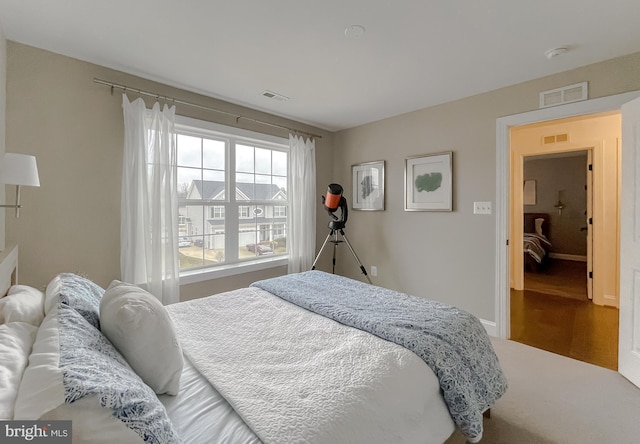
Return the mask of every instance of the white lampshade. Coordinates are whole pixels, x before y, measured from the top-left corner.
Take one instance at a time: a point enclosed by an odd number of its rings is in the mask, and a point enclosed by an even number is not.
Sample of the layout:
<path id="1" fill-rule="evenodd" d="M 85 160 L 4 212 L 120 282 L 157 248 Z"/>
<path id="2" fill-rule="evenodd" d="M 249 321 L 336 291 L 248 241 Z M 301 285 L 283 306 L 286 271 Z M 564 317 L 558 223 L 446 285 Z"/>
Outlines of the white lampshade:
<path id="1" fill-rule="evenodd" d="M 38 187 L 40 186 L 36 160 L 35 156 L 13 153 L 6 153 L 0 166 L 0 183 L 11 185 L 31 186 Z"/>

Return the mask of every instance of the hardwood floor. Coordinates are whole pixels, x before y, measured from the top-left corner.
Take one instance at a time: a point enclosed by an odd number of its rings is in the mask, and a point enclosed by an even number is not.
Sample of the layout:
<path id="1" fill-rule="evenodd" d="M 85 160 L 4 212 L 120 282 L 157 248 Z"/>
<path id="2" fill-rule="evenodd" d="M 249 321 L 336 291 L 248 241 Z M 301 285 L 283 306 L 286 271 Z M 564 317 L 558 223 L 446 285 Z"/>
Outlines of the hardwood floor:
<path id="1" fill-rule="evenodd" d="M 586 299 L 586 293 L 574 294 L 576 288 L 581 291 L 582 274 L 569 272 L 564 275 L 560 271 L 563 260 L 555 265 L 555 272 L 550 278 L 548 284 L 539 284 L 545 281 L 541 276 L 536 276 L 535 283 L 530 282 L 528 287 L 525 276 L 525 291 L 511 290 L 511 339 L 538 348 L 617 371 L 618 349 L 618 308 L 599 306 Z M 552 294 L 544 292 L 545 288 L 554 290 Z"/>

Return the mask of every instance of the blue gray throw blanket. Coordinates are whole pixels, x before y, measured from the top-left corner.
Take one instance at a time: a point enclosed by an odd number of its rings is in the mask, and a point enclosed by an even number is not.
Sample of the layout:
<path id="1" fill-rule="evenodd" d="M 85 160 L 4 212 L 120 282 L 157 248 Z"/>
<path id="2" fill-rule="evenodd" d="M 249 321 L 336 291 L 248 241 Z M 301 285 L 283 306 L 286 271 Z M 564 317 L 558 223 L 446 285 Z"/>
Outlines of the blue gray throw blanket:
<path id="1" fill-rule="evenodd" d="M 346 325 L 366 331 L 411 350 L 424 360 L 438 377 L 445 401 L 454 421 L 471 443 L 481 440 L 483 429 L 483 412 L 492 406 L 507 390 L 507 382 L 484 327 L 476 317 L 460 309 L 423 298 L 405 294 L 319 271 L 310 271 L 256 282 L 252 284 L 297 305 Z"/>
<path id="2" fill-rule="evenodd" d="M 143 442 L 155 444 L 172 444 L 181 442 L 163 406 L 155 394 L 131 368 L 122 356 L 100 330 L 99 311 L 100 302 L 105 290 L 87 279 L 70 273 L 62 273 L 57 278 L 59 282 L 59 293 L 54 296 L 59 300 L 52 309 L 58 309 L 59 358 L 59 367 L 62 372 L 66 404 L 71 404 L 84 397 L 94 396 L 96 404 L 110 411 L 113 417 L 121 421 L 124 425 L 137 433 Z"/>

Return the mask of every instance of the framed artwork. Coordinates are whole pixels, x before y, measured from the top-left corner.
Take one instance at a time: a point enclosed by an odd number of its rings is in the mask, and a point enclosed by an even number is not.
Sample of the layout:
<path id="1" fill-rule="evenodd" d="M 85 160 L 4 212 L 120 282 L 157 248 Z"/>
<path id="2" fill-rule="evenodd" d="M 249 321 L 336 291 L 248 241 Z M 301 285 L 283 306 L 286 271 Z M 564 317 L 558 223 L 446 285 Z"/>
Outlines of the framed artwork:
<path id="1" fill-rule="evenodd" d="M 352 208 L 356 210 L 384 211 L 384 175 L 385 161 L 376 161 L 352 165 L 352 197 L 353 199 Z"/>
<path id="2" fill-rule="evenodd" d="M 452 152 L 446 152 L 405 158 L 405 211 L 453 211 L 452 200 Z"/>
<path id="3" fill-rule="evenodd" d="M 536 180 L 524 180 L 523 195 L 523 205 L 536 205 Z"/>

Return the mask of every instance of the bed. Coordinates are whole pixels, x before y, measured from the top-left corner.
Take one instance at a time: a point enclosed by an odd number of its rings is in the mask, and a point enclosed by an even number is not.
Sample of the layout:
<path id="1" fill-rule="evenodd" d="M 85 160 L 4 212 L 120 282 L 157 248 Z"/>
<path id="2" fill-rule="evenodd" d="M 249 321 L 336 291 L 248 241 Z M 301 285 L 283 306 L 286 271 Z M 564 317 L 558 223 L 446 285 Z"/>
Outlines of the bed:
<path id="1" fill-rule="evenodd" d="M 548 264 L 550 251 L 552 246 L 549 235 L 550 229 L 550 218 L 548 213 L 524 213 L 524 223 L 523 246 L 524 262 L 526 271 L 539 272 L 545 269 Z"/>
<path id="2" fill-rule="evenodd" d="M 67 272 L 54 277 L 44 291 L 14 283 L 0 302 L 0 386 L 0 419 L 62 421 L 71 420 L 74 442 L 229 443 L 338 443 L 443 443 L 458 427 L 471 443 L 482 438 L 483 416 L 507 390 L 507 383 L 485 330 L 476 318 L 460 309 L 319 271 L 312 271 L 256 282 L 249 287 L 164 307 L 152 296 L 136 286 L 115 281 L 105 290 L 86 278 Z"/>

